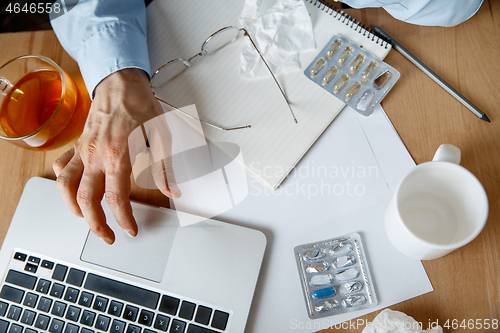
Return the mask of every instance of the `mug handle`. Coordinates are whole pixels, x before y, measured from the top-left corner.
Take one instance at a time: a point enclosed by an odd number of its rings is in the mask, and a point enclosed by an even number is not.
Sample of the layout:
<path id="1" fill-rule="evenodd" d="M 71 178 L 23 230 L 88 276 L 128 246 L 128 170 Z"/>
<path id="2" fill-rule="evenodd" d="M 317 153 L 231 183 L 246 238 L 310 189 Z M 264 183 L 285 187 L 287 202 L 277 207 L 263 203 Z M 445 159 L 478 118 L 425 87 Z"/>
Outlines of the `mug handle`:
<path id="1" fill-rule="evenodd" d="M 461 156 L 461 152 L 460 148 L 450 144 L 441 144 L 437 151 L 436 152 L 432 161 L 441 161 L 454 163 L 456 164 L 460 164 Z"/>

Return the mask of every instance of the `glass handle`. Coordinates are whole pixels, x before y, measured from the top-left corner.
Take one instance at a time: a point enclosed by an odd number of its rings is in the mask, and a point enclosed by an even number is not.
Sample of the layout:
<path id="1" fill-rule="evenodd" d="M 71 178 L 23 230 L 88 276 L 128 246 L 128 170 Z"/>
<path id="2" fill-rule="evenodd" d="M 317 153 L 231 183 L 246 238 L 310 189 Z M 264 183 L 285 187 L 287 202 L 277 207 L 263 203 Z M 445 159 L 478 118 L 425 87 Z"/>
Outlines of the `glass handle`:
<path id="1" fill-rule="evenodd" d="M 13 85 L 10 82 L 10 81 L 2 77 L 0 77 L 0 95 L 5 95 L 9 92 Z"/>

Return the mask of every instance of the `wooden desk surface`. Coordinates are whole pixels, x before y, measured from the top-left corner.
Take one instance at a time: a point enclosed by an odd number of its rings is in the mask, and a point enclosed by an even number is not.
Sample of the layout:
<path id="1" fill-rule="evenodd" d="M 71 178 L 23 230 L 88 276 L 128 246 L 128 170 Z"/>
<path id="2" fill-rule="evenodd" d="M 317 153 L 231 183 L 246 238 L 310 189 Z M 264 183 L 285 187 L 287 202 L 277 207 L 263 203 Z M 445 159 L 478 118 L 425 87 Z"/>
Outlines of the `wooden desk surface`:
<path id="1" fill-rule="evenodd" d="M 460 325 L 465 318 L 467 324 L 474 322 L 469 328 L 445 329 L 446 332 L 462 332 L 469 331 L 500 332 L 500 328 L 486 330 L 478 328 L 477 323 L 500 318 L 500 85 L 500 2 L 495 0 L 485 0 L 478 13 L 465 23 L 453 28 L 427 27 L 416 26 L 395 20 L 382 9 L 346 10 L 349 15 L 367 25 L 379 26 L 489 116 L 492 122 L 488 124 L 475 116 L 395 50 L 391 51 L 385 61 L 400 71 L 401 78 L 383 102 L 383 106 L 416 163 L 431 160 L 435 151 L 441 143 L 451 143 L 462 149 L 462 165 L 476 175 L 486 189 L 490 205 L 489 219 L 482 233 L 470 244 L 440 259 L 423 262 L 435 291 L 393 306 L 390 309 L 406 312 L 425 325 L 437 321 L 442 325 L 453 320 Z M 33 176 L 55 179 L 51 164 L 67 147 L 48 152 L 35 152 L 21 149 L 6 142 L 0 142 L 0 241 L 4 238 L 26 181 Z M 26 33 L 0 34 L 0 64 L 21 54 L 40 54 L 50 57 L 71 75 L 80 78 L 77 65 L 62 49 L 52 31 Z M 167 201 L 158 191 L 142 190 L 133 186 L 132 199 L 163 206 L 167 206 Z M 328 331 L 360 332 L 363 327 L 356 329 L 332 329 Z M 364 320 L 371 321 L 378 312 L 363 316 Z"/>

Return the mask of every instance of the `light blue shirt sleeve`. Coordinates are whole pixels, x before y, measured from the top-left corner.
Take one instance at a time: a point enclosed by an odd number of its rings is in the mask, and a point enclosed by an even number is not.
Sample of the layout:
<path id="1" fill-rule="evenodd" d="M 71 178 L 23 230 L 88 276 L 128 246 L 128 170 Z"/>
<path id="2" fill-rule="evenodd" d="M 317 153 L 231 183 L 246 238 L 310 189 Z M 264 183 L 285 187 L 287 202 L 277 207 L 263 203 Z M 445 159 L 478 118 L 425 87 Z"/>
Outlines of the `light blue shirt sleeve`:
<path id="1" fill-rule="evenodd" d="M 344 3 L 354 8 L 378 7 L 382 7 L 395 18 L 413 24 L 429 26 L 441 26 L 448 27 L 457 25 L 465 21 L 474 15 L 479 9 L 484 0 L 389 0 L 340 0 Z"/>
<path id="2" fill-rule="evenodd" d="M 78 63 L 88 91 L 92 96 L 95 88 L 100 81 L 115 71 L 126 68 L 141 68 L 150 76 L 150 69 L 146 35 L 147 27 L 144 0 L 65 0 L 56 3 L 65 3 L 65 13 L 55 18 L 51 18 L 51 24 L 62 46 Z M 433 26 L 454 26 L 468 19 L 475 14 L 484 0 L 341 0 L 353 8 L 382 7 L 395 18 L 413 24 Z"/>
<path id="3" fill-rule="evenodd" d="M 150 76 L 150 67 L 148 53 L 146 33 L 147 29 L 146 18 L 146 11 L 144 0 L 65 0 L 65 13 L 55 18 L 51 18 L 51 24 L 61 44 L 71 57 L 77 61 L 88 91 L 91 96 L 99 82 L 110 74 L 118 70 L 126 68 L 139 68 L 143 70 Z"/>

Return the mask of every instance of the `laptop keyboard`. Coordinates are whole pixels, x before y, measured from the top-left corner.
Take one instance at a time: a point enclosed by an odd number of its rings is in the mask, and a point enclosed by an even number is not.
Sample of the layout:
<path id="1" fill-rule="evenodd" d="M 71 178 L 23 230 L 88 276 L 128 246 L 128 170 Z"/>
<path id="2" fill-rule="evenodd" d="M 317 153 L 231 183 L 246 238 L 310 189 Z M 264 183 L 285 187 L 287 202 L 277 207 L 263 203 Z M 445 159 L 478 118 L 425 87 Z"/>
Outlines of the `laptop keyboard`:
<path id="1" fill-rule="evenodd" d="M 31 333 L 40 332 L 63 333 L 90 333 L 97 332 L 124 333 L 153 333 L 158 332 L 181 333 L 212 333 L 225 331 L 230 321 L 230 311 L 225 311 L 195 302 L 105 277 L 86 270 L 21 252 L 15 252 L 0 292 L 0 333 Z"/>

